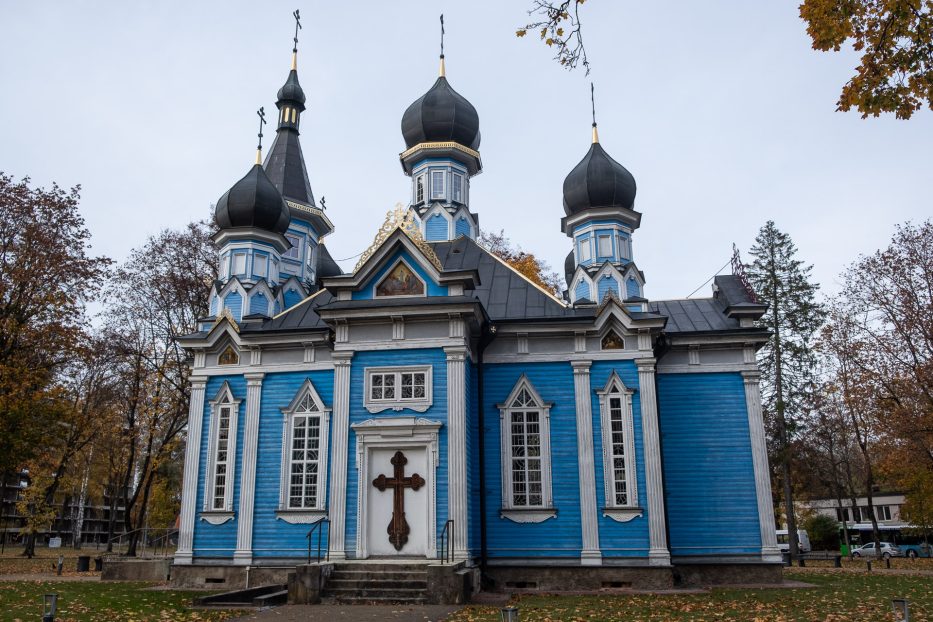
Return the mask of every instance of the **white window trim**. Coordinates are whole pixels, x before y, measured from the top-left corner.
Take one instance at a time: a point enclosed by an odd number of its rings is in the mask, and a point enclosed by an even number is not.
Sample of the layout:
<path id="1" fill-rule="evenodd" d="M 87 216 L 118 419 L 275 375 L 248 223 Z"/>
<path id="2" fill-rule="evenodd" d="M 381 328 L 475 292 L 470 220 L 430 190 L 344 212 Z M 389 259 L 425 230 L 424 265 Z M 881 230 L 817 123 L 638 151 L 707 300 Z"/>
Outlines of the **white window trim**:
<path id="1" fill-rule="evenodd" d="M 553 505 L 551 474 L 551 459 L 549 422 L 552 403 L 545 403 L 526 376 L 522 374 L 506 400 L 497 406 L 500 410 L 500 448 L 502 488 L 500 517 L 519 523 L 539 523 L 556 516 L 557 512 Z M 526 411 L 535 410 L 540 411 L 539 432 L 541 440 L 541 460 L 542 506 L 515 506 L 513 502 L 513 489 L 511 459 L 511 411 Z M 536 404 L 533 408 L 525 407 L 510 407 L 522 390 L 528 390 Z"/>
<path id="2" fill-rule="evenodd" d="M 295 238 L 298 244 L 295 244 L 289 248 L 282 254 L 282 258 L 286 260 L 301 262 L 302 256 L 302 241 L 301 236 L 294 233 L 289 232 L 284 235 L 291 245 L 291 238 Z M 292 251 L 296 252 L 294 256 L 290 255 Z"/>
<path id="3" fill-rule="evenodd" d="M 395 411 L 410 410 L 417 412 L 424 412 L 430 408 L 433 402 L 433 365 L 421 365 L 420 366 L 380 367 L 368 367 L 364 369 L 364 407 L 371 413 L 376 413 L 391 409 Z M 400 394 L 402 373 L 425 373 L 425 396 L 421 398 L 403 399 L 399 397 L 389 400 L 373 400 L 371 396 L 372 376 L 376 374 L 396 374 L 396 388 Z"/>
<path id="4" fill-rule="evenodd" d="M 248 254 L 245 252 L 234 252 L 231 256 L 231 266 L 230 271 L 232 275 L 246 275 L 249 268 L 248 263 Z M 237 271 L 236 262 L 238 257 L 243 257 L 243 271 Z"/>
<path id="5" fill-rule="evenodd" d="M 593 257 L 591 244 L 592 236 L 590 236 L 585 239 L 578 239 L 577 245 L 578 249 L 579 259 L 578 264 L 587 261 L 591 261 Z"/>
<path id="6" fill-rule="evenodd" d="M 643 515 L 643 510 L 638 504 L 637 474 L 636 470 L 632 397 L 635 391 L 627 388 L 617 374 L 613 372 L 602 390 L 596 391 L 599 397 L 602 445 L 602 455 L 604 482 L 605 506 L 602 511 L 603 515 L 619 522 L 626 522 Z M 622 407 L 626 480 L 628 495 L 628 503 L 623 505 L 615 503 L 615 477 L 612 461 L 612 450 L 611 427 L 609 403 L 610 395 L 620 395 L 622 399 Z M 618 393 L 611 393 L 614 389 L 618 389 Z"/>
<path id="7" fill-rule="evenodd" d="M 430 190 L 430 200 L 442 200 L 446 199 L 446 182 L 447 172 L 443 170 L 429 170 Z M 435 174 L 440 174 L 441 183 L 440 188 L 440 193 L 435 192 Z"/>
<path id="8" fill-rule="evenodd" d="M 329 477 L 328 466 L 331 409 L 326 407 L 310 379 L 307 379 L 297 393 L 288 407 L 281 409 L 284 415 L 280 472 L 280 492 L 276 518 L 290 524 L 309 524 L 318 522 L 326 517 L 327 486 Z M 306 414 L 295 412 L 307 394 L 319 408 L 320 424 L 319 432 L 318 491 L 315 507 L 310 508 L 289 508 L 290 476 L 293 421 L 296 414 Z"/>
<path id="9" fill-rule="evenodd" d="M 613 242 L 613 237 L 611 233 L 605 234 L 601 233 L 596 236 L 596 242 L 597 258 L 610 258 L 614 257 Z M 609 250 L 608 254 L 604 254 L 600 252 L 599 244 L 603 240 L 607 240 L 609 245 Z"/>
<path id="10" fill-rule="evenodd" d="M 464 203 L 463 199 L 464 197 L 464 176 L 458 173 L 454 172 L 451 175 L 451 201 L 455 201 L 459 203 Z M 454 194 L 456 187 L 455 181 L 459 178 L 460 186 L 459 196 L 454 196 Z"/>
<path id="11" fill-rule="evenodd" d="M 414 193 L 414 203 L 417 204 L 424 203 L 426 199 L 427 192 L 426 191 L 426 174 L 421 173 L 415 176 Z M 418 197 L 418 185 L 420 181 L 421 187 L 421 198 Z"/>
<path id="12" fill-rule="evenodd" d="M 401 257 L 388 268 L 380 279 L 373 285 L 372 294 L 373 299 L 424 297 L 428 296 L 428 286 L 426 280 L 421 277 L 408 261 Z M 418 280 L 422 283 L 422 293 L 413 295 L 407 294 L 395 296 L 377 295 L 377 291 L 379 286 L 384 280 L 388 278 L 392 271 L 396 268 L 398 264 L 404 264 Z"/>
<path id="13" fill-rule="evenodd" d="M 233 495 L 235 484 L 237 433 L 240 400 L 234 398 L 232 391 L 228 383 L 224 382 L 214 399 L 210 403 L 209 445 L 208 462 L 204 483 L 202 513 L 202 519 L 212 524 L 221 524 L 233 519 L 234 515 L 233 506 Z M 225 485 L 223 509 L 214 509 L 213 506 L 217 445 L 219 433 L 219 416 L 221 407 L 230 407 L 232 411 L 229 430 L 228 463 L 229 467 Z"/>

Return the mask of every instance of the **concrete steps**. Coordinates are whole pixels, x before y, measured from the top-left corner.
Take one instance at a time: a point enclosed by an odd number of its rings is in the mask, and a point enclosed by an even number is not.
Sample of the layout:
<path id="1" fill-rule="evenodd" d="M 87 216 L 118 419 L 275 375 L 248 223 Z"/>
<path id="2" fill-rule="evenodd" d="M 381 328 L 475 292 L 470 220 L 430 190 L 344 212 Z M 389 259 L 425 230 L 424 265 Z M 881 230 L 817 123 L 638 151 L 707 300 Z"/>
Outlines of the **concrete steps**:
<path id="1" fill-rule="evenodd" d="M 343 563 L 334 565 L 334 570 L 327 579 L 322 595 L 327 600 L 345 604 L 388 604 L 392 603 L 415 604 L 427 603 L 427 570 L 423 564 L 389 564 L 367 563 L 363 564 Z"/>

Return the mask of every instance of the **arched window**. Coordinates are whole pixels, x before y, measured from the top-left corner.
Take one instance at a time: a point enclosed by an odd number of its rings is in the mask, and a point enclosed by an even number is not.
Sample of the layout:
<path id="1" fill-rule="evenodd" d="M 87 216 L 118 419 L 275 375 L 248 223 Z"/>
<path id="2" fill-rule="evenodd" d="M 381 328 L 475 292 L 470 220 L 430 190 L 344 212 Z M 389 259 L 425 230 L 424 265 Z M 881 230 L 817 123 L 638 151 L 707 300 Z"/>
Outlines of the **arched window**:
<path id="1" fill-rule="evenodd" d="M 504 517 L 521 522 L 540 522 L 555 515 L 552 502 L 549 427 L 550 404 L 544 402 L 526 377 L 522 375 L 506 401 L 500 405 L 502 492 L 502 513 Z"/>
<path id="2" fill-rule="evenodd" d="M 283 442 L 279 512 L 322 511 L 325 507 L 330 410 L 326 408 L 310 380 L 306 380 L 288 407 L 283 410 L 284 415 Z"/>
<path id="3" fill-rule="evenodd" d="M 597 392 L 600 401 L 601 428 L 605 492 L 605 505 L 604 514 L 618 521 L 630 520 L 641 513 L 638 502 L 632 400 L 633 391 L 625 386 L 617 374 L 613 372 L 603 390 Z"/>
<path id="4" fill-rule="evenodd" d="M 205 479 L 204 504 L 203 508 L 205 512 L 233 512 L 233 499 L 234 477 L 238 414 L 240 400 L 234 399 L 230 386 L 225 382 L 211 404 L 211 414 L 210 418 L 208 467 Z"/>

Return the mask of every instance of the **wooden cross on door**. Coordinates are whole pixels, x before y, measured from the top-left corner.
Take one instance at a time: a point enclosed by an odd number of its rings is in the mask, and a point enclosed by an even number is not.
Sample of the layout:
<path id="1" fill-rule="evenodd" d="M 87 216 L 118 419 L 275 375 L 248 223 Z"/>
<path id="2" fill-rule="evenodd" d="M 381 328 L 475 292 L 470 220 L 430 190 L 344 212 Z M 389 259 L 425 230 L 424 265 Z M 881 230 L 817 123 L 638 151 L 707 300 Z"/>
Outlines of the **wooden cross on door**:
<path id="1" fill-rule="evenodd" d="M 393 510 L 392 517 L 387 529 L 390 543 L 392 543 L 396 550 L 400 551 L 407 542 L 410 528 L 405 518 L 404 505 L 404 492 L 406 487 L 416 491 L 425 484 L 425 480 L 415 472 L 409 477 L 404 477 L 404 467 L 408 460 L 401 451 L 397 451 L 390 461 L 394 468 L 394 477 L 388 478 L 383 474 L 379 475 L 372 483 L 381 493 L 388 488 L 393 488 Z"/>

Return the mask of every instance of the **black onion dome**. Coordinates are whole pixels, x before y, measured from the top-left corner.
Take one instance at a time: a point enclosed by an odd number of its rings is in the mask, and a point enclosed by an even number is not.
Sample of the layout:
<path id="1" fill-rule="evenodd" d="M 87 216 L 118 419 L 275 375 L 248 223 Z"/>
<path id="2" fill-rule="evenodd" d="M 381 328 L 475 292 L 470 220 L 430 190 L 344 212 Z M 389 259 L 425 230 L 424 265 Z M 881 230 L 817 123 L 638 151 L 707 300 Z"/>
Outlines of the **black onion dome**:
<path id="1" fill-rule="evenodd" d="M 427 93 L 410 105 L 402 117 L 401 127 L 407 149 L 424 142 L 443 142 L 452 141 L 475 150 L 479 149 L 480 141 L 479 118 L 476 110 L 471 103 L 452 88 L 444 76 L 440 76 Z"/>
<path id="2" fill-rule="evenodd" d="M 292 69 L 289 74 L 286 83 L 277 91 L 277 101 L 291 101 L 296 102 L 304 106 L 306 101 L 306 97 L 299 83 L 296 69 Z"/>
<path id="3" fill-rule="evenodd" d="M 248 173 L 228 190 L 218 201 L 215 208 L 215 221 L 219 228 L 224 229 L 239 227 L 255 227 L 281 234 L 286 231 L 291 218 L 290 211 L 282 196 L 267 176 L 261 165 L 257 164 L 252 167 Z"/>
<path id="4" fill-rule="evenodd" d="M 633 208 L 636 192 L 636 181 L 628 170 L 609 156 L 598 142 L 594 142 L 586 155 L 566 177 L 563 184 L 563 199 L 565 211 L 568 217 L 590 208 L 611 207 Z"/>

